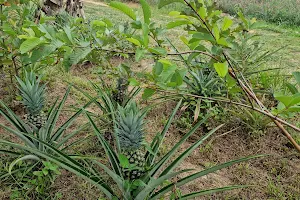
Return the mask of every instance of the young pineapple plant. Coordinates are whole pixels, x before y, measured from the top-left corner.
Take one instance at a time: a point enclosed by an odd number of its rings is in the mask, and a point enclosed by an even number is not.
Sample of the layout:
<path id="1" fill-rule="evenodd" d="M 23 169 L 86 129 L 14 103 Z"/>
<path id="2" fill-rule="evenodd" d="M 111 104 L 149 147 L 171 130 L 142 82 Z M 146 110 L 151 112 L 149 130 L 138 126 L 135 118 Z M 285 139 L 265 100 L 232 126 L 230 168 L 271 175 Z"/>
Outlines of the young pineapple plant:
<path id="1" fill-rule="evenodd" d="M 18 88 L 20 92 L 20 94 L 22 98 L 22 103 L 26 109 L 26 113 L 24 116 L 24 118 L 26 122 L 31 128 L 39 130 L 45 123 L 47 118 L 43 111 L 42 112 L 45 102 L 45 91 L 46 85 L 41 85 L 41 76 L 37 78 L 37 76 L 32 72 L 25 72 L 25 79 L 24 81 L 17 77 L 16 78 L 19 84 Z"/>
<path id="2" fill-rule="evenodd" d="M 129 163 L 134 168 L 122 168 L 123 173 L 124 177 L 128 179 L 133 180 L 137 179 L 142 176 L 144 172 L 145 162 L 145 155 L 143 151 L 142 144 L 144 137 L 145 133 L 143 129 L 144 124 L 143 119 L 147 111 L 141 111 L 133 101 L 124 108 L 118 105 L 117 121 L 116 126 L 116 131 L 120 145 L 121 154 L 125 156 L 128 159 Z"/>
<path id="3" fill-rule="evenodd" d="M 113 92 L 113 97 L 114 101 L 121 105 L 122 105 L 125 100 L 127 94 L 128 86 L 128 81 L 124 78 L 119 78 L 117 81 L 117 86 L 115 90 Z"/>

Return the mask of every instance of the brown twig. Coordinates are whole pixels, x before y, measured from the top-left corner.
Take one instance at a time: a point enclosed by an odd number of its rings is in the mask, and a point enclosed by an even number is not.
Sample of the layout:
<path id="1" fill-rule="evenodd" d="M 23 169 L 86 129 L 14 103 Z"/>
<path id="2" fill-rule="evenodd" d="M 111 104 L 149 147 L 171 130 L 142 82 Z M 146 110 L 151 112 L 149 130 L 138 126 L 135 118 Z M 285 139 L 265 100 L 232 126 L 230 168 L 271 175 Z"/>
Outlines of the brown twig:
<path id="1" fill-rule="evenodd" d="M 267 116 L 273 119 L 274 120 L 276 120 L 285 125 L 288 126 L 296 131 L 300 132 L 300 128 L 296 127 L 295 125 L 291 124 L 280 118 L 276 116 L 275 116 L 269 112 L 267 112 L 258 108 L 248 105 L 230 100 L 231 99 L 220 99 L 209 97 L 207 97 L 196 95 L 185 93 L 181 93 L 169 91 L 162 90 L 156 89 L 156 91 L 163 92 L 171 94 L 175 94 L 184 96 L 188 96 L 198 98 L 214 101 L 219 102 L 227 103 L 236 105 L 241 106 L 246 108 L 251 109 Z"/>

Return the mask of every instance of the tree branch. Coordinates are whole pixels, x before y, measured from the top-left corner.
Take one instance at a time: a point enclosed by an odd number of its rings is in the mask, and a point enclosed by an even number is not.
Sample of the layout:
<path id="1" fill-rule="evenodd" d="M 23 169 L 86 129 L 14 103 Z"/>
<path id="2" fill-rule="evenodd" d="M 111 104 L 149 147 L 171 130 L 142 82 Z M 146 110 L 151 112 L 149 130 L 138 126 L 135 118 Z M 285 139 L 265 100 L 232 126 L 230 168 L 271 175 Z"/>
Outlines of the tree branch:
<path id="1" fill-rule="evenodd" d="M 264 114 L 270 117 L 277 126 L 290 141 L 299 152 L 300 152 L 300 147 L 299 145 L 282 125 L 281 123 L 285 124 L 284 123 L 284 122 L 279 120 L 279 118 L 277 118 L 270 113 L 270 111 L 265 108 L 265 107 L 256 96 L 254 92 L 251 91 L 236 75 L 234 71 L 234 69 L 225 52 L 222 53 L 229 66 L 229 70 L 228 72 L 231 77 L 235 79 L 246 94 L 246 95 L 251 97 L 261 109 L 262 110 L 253 107 L 253 109 L 259 112 L 264 112 Z M 207 24 L 204 19 L 202 19 L 200 15 L 198 13 L 187 0 L 184 0 L 184 1 L 193 11 L 204 25 L 214 39 L 216 40 L 216 39 L 212 31 Z M 296 128 L 299 132 L 299 128 L 295 127 L 293 128 Z"/>

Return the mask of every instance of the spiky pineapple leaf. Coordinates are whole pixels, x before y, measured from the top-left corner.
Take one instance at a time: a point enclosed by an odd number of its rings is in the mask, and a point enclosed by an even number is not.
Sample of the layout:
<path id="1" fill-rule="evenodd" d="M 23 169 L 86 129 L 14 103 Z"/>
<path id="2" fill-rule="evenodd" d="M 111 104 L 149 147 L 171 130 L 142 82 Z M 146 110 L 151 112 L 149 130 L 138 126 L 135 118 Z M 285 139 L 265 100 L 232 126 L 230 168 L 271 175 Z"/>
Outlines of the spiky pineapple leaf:
<path id="1" fill-rule="evenodd" d="M 204 190 L 183 195 L 183 196 L 180 197 L 180 200 L 184 200 L 193 199 L 197 197 L 207 195 L 216 193 L 221 192 L 227 191 L 235 189 L 239 189 L 249 187 L 248 185 L 232 185 L 234 186 L 229 186 L 218 188 L 208 189 L 210 190 Z"/>
<path id="2" fill-rule="evenodd" d="M 164 187 L 156 192 L 151 196 L 150 200 L 158 199 L 163 196 L 167 193 L 171 191 L 174 187 L 174 186 L 179 187 L 188 183 L 195 180 L 196 179 L 219 170 L 233 165 L 238 163 L 247 161 L 252 159 L 259 158 L 266 156 L 267 155 L 255 155 L 257 156 L 252 156 L 246 157 L 220 164 L 204 170 L 185 177 L 176 181 L 177 182 L 168 185 Z"/>

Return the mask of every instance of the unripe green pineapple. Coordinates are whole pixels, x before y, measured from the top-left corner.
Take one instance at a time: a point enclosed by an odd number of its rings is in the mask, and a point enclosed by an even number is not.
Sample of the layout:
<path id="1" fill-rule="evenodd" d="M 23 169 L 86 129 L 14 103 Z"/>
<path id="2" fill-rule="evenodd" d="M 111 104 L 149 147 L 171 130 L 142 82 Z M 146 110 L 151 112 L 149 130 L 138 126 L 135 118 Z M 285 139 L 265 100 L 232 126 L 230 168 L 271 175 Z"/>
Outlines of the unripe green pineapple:
<path id="1" fill-rule="evenodd" d="M 44 125 L 46 121 L 46 117 L 42 110 L 44 106 L 45 102 L 45 85 L 40 85 L 41 77 L 37 79 L 36 75 L 32 72 L 28 73 L 27 71 L 25 74 L 25 80 L 23 81 L 19 78 L 17 76 L 17 80 L 19 84 L 19 86 L 20 94 L 22 98 L 22 102 L 26 109 L 26 113 L 24 117 L 29 126 L 30 126 L 35 129 L 39 129 Z"/>
<path id="2" fill-rule="evenodd" d="M 144 125 L 143 119 L 146 113 L 146 112 L 139 110 L 135 103 L 130 103 L 124 108 L 120 106 L 118 107 L 117 126 L 116 130 L 119 140 L 121 150 L 122 154 L 126 156 L 130 164 L 134 164 L 136 169 L 132 170 L 128 169 L 123 169 L 124 177 L 131 180 L 138 179 L 144 173 L 145 161 L 145 155 L 142 148 L 142 143 L 144 139 L 144 135 L 145 133 L 143 129 L 143 123 Z"/>
<path id="3" fill-rule="evenodd" d="M 113 98 L 118 104 L 122 105 L 125 99 L 128 88 L 128 82 L 127 80 L 123 78 L 119 78 L 117 82 L 117 85 L 116 90 L 113 91 Z"/>

